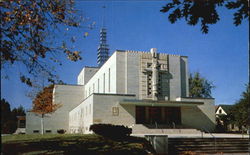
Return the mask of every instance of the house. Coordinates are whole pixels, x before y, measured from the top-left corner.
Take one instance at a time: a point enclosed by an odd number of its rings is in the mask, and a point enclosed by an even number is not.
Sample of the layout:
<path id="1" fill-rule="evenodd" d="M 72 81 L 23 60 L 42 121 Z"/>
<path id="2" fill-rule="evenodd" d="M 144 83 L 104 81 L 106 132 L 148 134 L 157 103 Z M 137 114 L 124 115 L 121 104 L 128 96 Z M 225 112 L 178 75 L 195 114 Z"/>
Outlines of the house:
<path id="1" fill-rule="evenodd" d="M 229 120 L 231 119 L 230 112 L 233 106 L 234 105 L 217 105 L 215 111 L 217 121 L 217 125 L 219 125 L 223 126 L 224 130 L 223 132 L 231 132 L 240 131 L 241 128 L 237 126 L 231 121 Z"/>
<path id="2" fill-rule="evenodd" d="M 17 129 L 14 134 L 25 134 L 26 133 L 25 128 L 26 124 L 25 126 L 26 121 L 26 117 L 24 116 L 17 116 Z"/>

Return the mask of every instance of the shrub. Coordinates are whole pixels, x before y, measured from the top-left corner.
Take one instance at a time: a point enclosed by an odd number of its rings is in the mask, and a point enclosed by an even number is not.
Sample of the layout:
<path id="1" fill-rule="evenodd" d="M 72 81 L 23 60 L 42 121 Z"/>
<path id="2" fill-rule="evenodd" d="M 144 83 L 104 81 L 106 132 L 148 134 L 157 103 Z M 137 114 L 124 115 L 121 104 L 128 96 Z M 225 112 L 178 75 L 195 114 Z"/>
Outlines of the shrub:
<path id="1" fill-rule="evenodd" d="M 62 134 L 63 134 L 67 131 L 63 129 L 59 129 L 58 128 L 57 133 Z"/>
<path id="2" fill-rule="evenodd" d="M 90 131 L 92 130 L 94 133 L 105 137 L 114 138 L 123 138 L 128 136 L 132 133 L 132 129 L 124 126 L 122 125 L 103 124 L 94 124 L 90 126 Z"/>

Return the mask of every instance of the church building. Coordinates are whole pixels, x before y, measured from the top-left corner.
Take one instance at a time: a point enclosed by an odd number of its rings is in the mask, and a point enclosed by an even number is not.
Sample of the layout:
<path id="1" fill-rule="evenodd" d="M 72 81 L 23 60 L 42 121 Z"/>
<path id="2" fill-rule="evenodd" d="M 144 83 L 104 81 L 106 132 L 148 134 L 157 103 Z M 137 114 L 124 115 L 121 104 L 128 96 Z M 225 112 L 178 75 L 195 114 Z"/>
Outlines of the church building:
<path id="1" fill-rule="evenodd" d="M 56 133 L 58 129 L 63 129 L 70 133 L 92 133 L 88 130 L 92 124 L 105 123 L 119 125 L 124 125 L 132 128 L 133 134 L 168 134 L 168 132 L 194 132 L 200 130 L 213 131 L 215 127 L 214 98 L 189 98 L 188 71 L 188 59 L 186 56 L 174 55 L 158 52 L 156 48 L 152 48 L 149 52 L 137 51 L 117 50 L 109 57 L 108 51 L 109 51 L 106 41 L 106 29 L 101 29 L 101 36 L 100 45 L 98 49 L 98 67 L 84 67 L 78 76 L 76 85 L 55 85 L 53 93 L 53 102 L 62 105 L 56 112 L 45 118 L 44 123 L 44 129 L 45 133 Z M 40 118 L 32 113 L 28 113 L 26 117 L 26 133 L 37 133 L 41 132 Z"/>

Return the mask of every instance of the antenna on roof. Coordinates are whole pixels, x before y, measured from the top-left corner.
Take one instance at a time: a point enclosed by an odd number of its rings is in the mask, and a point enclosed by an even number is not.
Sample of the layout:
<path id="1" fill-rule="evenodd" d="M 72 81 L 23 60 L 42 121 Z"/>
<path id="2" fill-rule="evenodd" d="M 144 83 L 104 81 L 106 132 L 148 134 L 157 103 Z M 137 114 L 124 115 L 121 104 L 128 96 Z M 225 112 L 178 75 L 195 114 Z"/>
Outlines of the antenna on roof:
<path id="1" fill-rule="evenodd" d="M 106 11 L 105 13 L 106 7 L 104 4 L 102 7 L 103 11 L 102 18 L 102 27 L 100 31 L 100 43 L 98 49 L 97 59 L 98 67 L 100 67 L 106 62 L 109 57 L 109 50 L 107 42 L 107 31 L 105 27 L 105 17 Z"/>

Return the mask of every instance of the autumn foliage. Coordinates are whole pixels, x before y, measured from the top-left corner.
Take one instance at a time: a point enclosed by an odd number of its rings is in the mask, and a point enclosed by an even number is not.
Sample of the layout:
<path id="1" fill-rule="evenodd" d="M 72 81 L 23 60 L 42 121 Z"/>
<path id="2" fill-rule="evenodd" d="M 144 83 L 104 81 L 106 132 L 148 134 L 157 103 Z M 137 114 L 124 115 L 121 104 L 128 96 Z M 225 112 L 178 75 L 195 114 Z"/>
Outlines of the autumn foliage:
<path id="1" fill-rule="evenodd" d="M 71 61 L 81 60 L 80 51 L 67 46 L 65 42 L 70 39 L 65 37 L 69 35 L 71 29 L 80 27 L 80 23 L 83 21 L 81 17 L 74 8 L 74 1 L 70 0 L 0 0 L 0 7 L 1 31 L 0 35 L 1 41 L 0 45 L 1 57 L 1 69 L 7 68 L 11 65 L 15 63 L 27 69 L 27 73 L 25 76 L 25 72 L 21 72 L 20 80 L 30 86 L 33 86 L 29 76 L 39 77 L 39 73 L 42 71 L 47 73 L 48 77 L 48 81 L 52 83 L 57 82 L 57 78 L 52 64 L 62 65 L 62 62 L 58 58 L 59 56 L 64 55 Z M 62 41 L 56 38 L 56 34 L 65 34 Z M 70 41 L 73 43 L 76 39 Z"/>
<path id="2" fill-rule="evenodd" d="M 53 104 L 53 91 L 54 85 L 50 85 L 50 86 L 44 88 L 43 91 L 39 92 L 36 97 L 33 101 L 33 106 L 31 112 L 32 112 L 43 115 L 55 112 L 61 105 L 59 104 Z"/>

